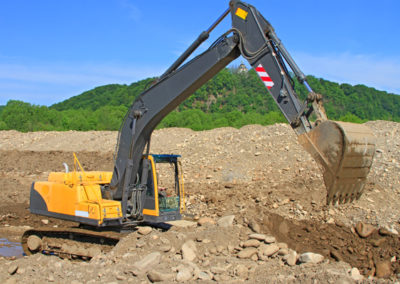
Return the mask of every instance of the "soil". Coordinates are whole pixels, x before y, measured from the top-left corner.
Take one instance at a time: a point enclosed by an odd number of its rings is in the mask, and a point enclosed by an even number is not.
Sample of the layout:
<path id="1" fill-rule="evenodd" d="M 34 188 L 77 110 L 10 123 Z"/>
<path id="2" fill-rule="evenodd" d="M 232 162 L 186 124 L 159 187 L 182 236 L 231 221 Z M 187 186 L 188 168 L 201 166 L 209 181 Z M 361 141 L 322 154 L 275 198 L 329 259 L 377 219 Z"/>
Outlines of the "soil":
<path id="1" fill-rule="evenodd" d="M 37 255 L 11 260 L 7 258 L 0 259 L 0 281 L 18 281 L 32 279 L 36 282 L 66 282 L 84 283 L 89 281 L 148 283 L 148 277 L 130 272 L 133 263 L 166 245 L 171 246 L 171 250 L 162 253 L 162 260 L 157 267 L 164 273 L 175 273 L 174 282 L 182 260 L 181 247 L 187 240 L 194 240 L 197 246 L 196 259 L 191 265 L 197 265 L 201 271 L 208 271 L 215 281 L 231 283 L 235 281 L 268 282 L 353 282 L 358 279 L 350 274 L 350 268 L 357 268 L 367 282 L 398 281 L 400 276 L 400 239 L 396 232 L 400 232 L 400 139 L 400 124 L 386 121 L 367 122 L 377 138 L 377 149 L 374 161 L 363 196 L 353 203 L 336 206 L 325 206 L 325 190 L 320 170 L 314 160 L 300 146 L 294 133 L 287 124 L 279 124 L 267 127 L 252 125 L 240 129 L 223 128 L 199 132 L 183 129 L 172 128 L 155 131 L 152 138 L 152 153 L 181 154 L 182 158 L 187 199 L 185 219 L 191 221 L 193 226 L 185 227 L 174 226 L 167 230 L 154 227 L 149 235 L 141 235 L 136 232 L 127 235 L 112 252 L 86 263 L 78 263 L 47 256 Z M 112 170 L 114 149 L 117 136 L 117 132 L 45 132 L 21 133 L 14 131 L 0 131 L 0 237 L 16 242 L 28 227 L 70 227 L 78 224 L 29 214 L 29 193 L 32 182 L 46 179 L 50 171 L 64 171 L 63 161 L 72 167 L 72 152 L 76 153 L 85 170 Z M 275 254 L 267 259 L 239 259 L 237 255 L 250 234 L 255 232 L 274 236 L 277 243 L 284 243 L 299 255 L 306 252 L 314 252 L 324 256 L 324 261 L 318 264 L 299 264 L 292 266 L 285 264 L 284 254 Z M 234 215 L 234 223 L 227 229 L 214 224 L 199 226 L 196 221 L 206 216 L 215 222 L 226 215 Z M 374 229 L 370 236 L 363 238 L 358 235 L 354 227 L 359 223 L 372 225 Z M 383 278 L 377 278 L 381 262 L 388 264 L 389 273 Z M 18 267 L 15 273 L 11 273 L 14 265 Z M 239 273 L 244 266 L 246 273 Z"/>

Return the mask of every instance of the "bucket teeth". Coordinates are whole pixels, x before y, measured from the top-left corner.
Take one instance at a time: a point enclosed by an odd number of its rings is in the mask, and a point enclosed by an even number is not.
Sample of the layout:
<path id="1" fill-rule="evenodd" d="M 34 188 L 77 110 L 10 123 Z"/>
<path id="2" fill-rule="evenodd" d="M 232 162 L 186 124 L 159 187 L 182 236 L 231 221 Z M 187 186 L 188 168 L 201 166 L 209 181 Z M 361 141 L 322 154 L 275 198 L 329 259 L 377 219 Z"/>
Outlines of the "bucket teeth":
<path id="1" fill-rule="evenodd" d="M 363 192 L 366 181 L 371 168 L 375 151 L 375 143 L 376 139 L 369 128 L 363 125 L 341 122 L 325 121 L 309 132 L 299 136 L 299 142 L 314 158 L 321 166 L 323 171 L 324 181 L 327 191 L 327 204 L 334 203 L 348 203 L 360 198 Z"/>

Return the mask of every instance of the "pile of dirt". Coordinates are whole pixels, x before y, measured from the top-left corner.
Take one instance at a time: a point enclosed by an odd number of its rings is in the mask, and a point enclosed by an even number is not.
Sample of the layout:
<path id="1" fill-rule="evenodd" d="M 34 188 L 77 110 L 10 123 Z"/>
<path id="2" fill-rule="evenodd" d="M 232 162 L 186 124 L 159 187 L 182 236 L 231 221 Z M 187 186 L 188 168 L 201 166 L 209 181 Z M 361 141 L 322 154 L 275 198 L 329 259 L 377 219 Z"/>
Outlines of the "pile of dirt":
<path id="1" fill-rule="evenodd" d="M 186 219 L 191 220 L 190 227 L 173 226 L 169 230 L 153 228 L 146 236 L 136 232 L 127 236 L 110 254 L 102 255 L 88 263 L 76 263 L 43 256 L 32 256 L 12 261 L 1 259 L 0 280 L 13 279 L 20 281 L 33 277 L 39 282 L 73 280 L 81 282 L 92 280 L 104 282 L 117 281 L 146 281 L 155 275 L 152 271 L 139 272 L 132 264 L 149 256 L 159 260 L 153 265 L 169 280 L 192 273 L 190 280 L 210 278 L 219 281 L 248 281 L 252 283 L 266 279 L 276 282 L 322 281 L 320 282 L 355 281 L 365 277 L 375 277 L 388 270 L 386 277 L 395 281 L 400 275 L 400 245 L 398 233 L 400 229 L 400 181 L 398 177 L 400 173 L 400 123 L 378 121 L 367 123 L 377 137 L 377 150 L 364 195 L 354 203 L 337 206 L 325 206 L 326 193 L 318 166 L 297 142 L 296 136 L 287 124 L 279 124 L 267 127 L 252 125 L 240 129 L 226 128 L 197 132 L 186 129 L 161 129 L 153 134 L 151 152 L 181 154 L 183 163 L 187 206 Z M 16 240 L 28 226 L 68 227 L 76 224 L 29 214 L 28 207 L 30 186 L 33 181 L 45 180 L 50 171 L 64 171 L 63 163 L 73 165 L 72 152 L 77 152 L 78 157 L 86 170 L 112 170 L 117 132 L 47 132 L 21 133 L 13 131 L 0 131 L 0 237 Z M 277 242 L 254 247 L 256 257 L 240 258 L 238 254 L 251 248 L 244 245 L 254 233 L 275 237 Z M 183 257 L 182 246 L 191 240 L 196 244 L 196 258 L 189 261 Z M 307 251 L 323 256 L 323 260 L 317 264 L 299 262 L 299 256 Z M 219 226 L 217 221 L 228 215 L 234 216 L 234 221 L 228 228 Z M 267 257 L 263 254 L 266 246 L 275 245 L 280 249 Z M 369 236 L 361 237 L 355 228 L 370 227 Z M 210 224 L 202 227 L 196 223 L 206 217 L 210 219 Z M 294 265 L 289 265 L 287 259 L 295 257 Z M 190 266 L 189 272 L 181 268 Z"/>

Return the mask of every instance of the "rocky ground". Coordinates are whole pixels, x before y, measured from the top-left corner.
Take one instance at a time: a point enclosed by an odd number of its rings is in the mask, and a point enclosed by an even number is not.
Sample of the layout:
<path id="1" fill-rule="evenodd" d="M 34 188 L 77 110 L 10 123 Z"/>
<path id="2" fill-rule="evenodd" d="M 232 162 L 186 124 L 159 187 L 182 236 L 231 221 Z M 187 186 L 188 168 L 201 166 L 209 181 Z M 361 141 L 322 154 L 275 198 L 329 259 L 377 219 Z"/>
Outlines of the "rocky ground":
<path id="1" fill-rule="evenodd" d="M 325 187 L 318 166 L 297 142 L 296 136 L 288 125 L 281 124 L 265 127 L 253 125 L 239 129 L 226 128 L 197 132 L 186 129 L 162 129 L 153 134 L 151 152 L 182 154 L 187 202 L 186 220 L 167 228 L 143 227 L 127 236 L 108 254 L 95 257 L 89 262 L 73 262 L 52 256 L 38 255 L 14 259 L 0 258 L 0 280 L 10 283 L 24 281 L 36 282 L 75 283 L 97 282 L 112 283 L 125 282 L 146 283 L 150 281 L 181 282 L 243 282 L 254 283 L 275 282 L 279 283 L 296 282 L 310 283 L 319 282 L 338 283 L 400 281 L 400 212 L 399 208 L 400 200 L 400 123 L 377 121 L 367 123 L 377 137 L 377 148 L 374 162 L 364 195 L 354 203 L 337 206 L 325 206 Z M 13 131 L 1 131 L 0 136 L 0 237 L 17 242 L 25 228 L 41 226 L 60 227 L 75 225 L 58 220 L 30 215 L 28 209 L 30 184 L 34 181 L 45 180 L 50 171 L 63 171 L 62 162 L 72 165 L 72 152 L 77 152 L 78 157 L 86 170 L 112 170 L 113 156 L 117 132 L 47 132 L 21 133 Z"/>

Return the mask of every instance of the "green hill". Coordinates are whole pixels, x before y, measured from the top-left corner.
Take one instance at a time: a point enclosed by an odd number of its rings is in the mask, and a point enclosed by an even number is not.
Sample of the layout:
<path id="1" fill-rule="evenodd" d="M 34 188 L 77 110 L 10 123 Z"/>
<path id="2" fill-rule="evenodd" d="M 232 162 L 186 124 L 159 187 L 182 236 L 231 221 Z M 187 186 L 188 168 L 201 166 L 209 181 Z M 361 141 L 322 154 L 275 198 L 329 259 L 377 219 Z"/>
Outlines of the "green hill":
<path id="1" fill-rule="evenodd" d="M 247 124 L 260 124 L 264 125 L 286 121 L 255 72 L 251 70 L 247 73 L 240 73 L 233 69 L 224 69 L 206 84 L 198 90 L 160 123 L 159 127 L 188 127 L 196 130 L 211 129 L 217 127 L 227 126 L 240 127 Z M 51 130 L 118 130 L 125 114 L 135 98 L 153 82 L 154 78 L 150 78 L 127 85 L 112 84 L 98 87 L 66 100 L 48 107 L 31 105 L 20 101 L 9 101 L 0 114 L 0 129 L 16 129 L 22 131 Z M 330 119 L 358 122 L 369 120 L 387 120 L 400 121 L 400 96 L 381 91 L 361 85 L 352 86 L 348 84 L 340 84 L 317 78 L 308 75 L 309 84 L 315 91 L 324 95 L 325 108 Z M 295 82 L 295 90 L 303 100 L 307 93 L 303 85 Z"/>

